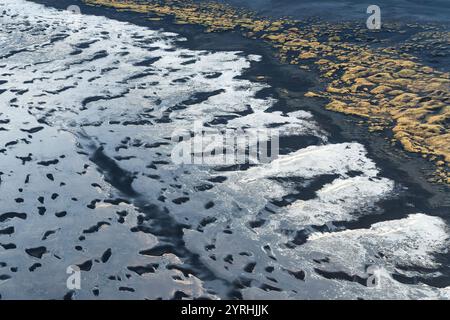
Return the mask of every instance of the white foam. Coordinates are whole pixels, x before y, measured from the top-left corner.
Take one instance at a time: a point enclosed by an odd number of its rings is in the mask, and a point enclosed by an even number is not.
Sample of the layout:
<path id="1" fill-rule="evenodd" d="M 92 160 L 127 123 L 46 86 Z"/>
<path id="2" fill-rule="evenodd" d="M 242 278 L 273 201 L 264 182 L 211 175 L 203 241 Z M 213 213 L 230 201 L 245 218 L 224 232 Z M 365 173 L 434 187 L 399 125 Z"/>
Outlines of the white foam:
<path id="1" fill-rule="evenodd" d="M 348 265 L 348 259 L 352 259 L 352 264 L 361 267 L 373 254 L 382 253 L 384 260 L 388 260 L 392 265 L 415 266 L 430 268 L 436 267 L 437 263 L 433 258 L 433 254 L 442 253 L 448 246 L 448 237 L 446 224 L 441 218 L 429 216 L 424 214 L 415 214 L 399 220 L 381 222 L 373 225 L 368 229 L 347 230 L 333 233 L 314 233 L 308 239 L 308 243 L 304 246 L 304 250 L 317 251 L 325 251 L 342 265 Z M 338 257 L 335 252 L 339 252 Z"/>
<path id="2" fill-rule="evenodd" d="M 247 171 L 245 181 L 250 181 L 270 177 L 298 177 L 309 178 L 320 175 L 327 174 L 336 174 L 345 175 L 350 171 L 360 171 L 367 176 L 375 176 L 379 173 L 373 161 L 367 158 L 365 149 L 361 144 L 355 143 L 344 143 L 340 144 L 331 144 L 323 146 L 310 146 L 287 155 L 281 156 L 269 164 L 251 169 Z"/>
<path id="3" fill-rule="evenodd" d="M 359 177 L 354 177 L 350 178 L 341 178 L 336 180 L 317 191 L 316 198 L 309 200 L 297 200 L 286 208 L 285 217 L 292 223 L 299 225 L 320 225 L 335 221 L 349 221 L 357 219 L 360 215 L 358 210 L 370 208 L 375 202 L 380 200 L 391 194 L 394 188 L 393 181 L 383 178 Z"/>

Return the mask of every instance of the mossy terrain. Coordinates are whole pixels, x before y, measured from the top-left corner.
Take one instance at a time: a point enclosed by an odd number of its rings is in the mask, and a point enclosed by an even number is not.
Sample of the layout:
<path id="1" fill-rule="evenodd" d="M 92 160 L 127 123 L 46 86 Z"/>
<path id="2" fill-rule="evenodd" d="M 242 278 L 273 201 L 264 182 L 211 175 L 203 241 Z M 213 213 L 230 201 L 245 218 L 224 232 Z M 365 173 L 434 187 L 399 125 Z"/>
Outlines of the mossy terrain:
<path id="1" fill-rule="evenodd" d="M 260 16 L 248 10 L 235 8 L 225 4 L 207 1 L 171 0 L 139 1 L 121 0 L 84 0 L 87 4 L 113 7 L 119 10 L 126 10 L 149 14 L 148 20 L 160 19 L 165 16 L 172 16 L 177 24 L 194 24 L 204 26 L 207 32 L 237 31 L 252 39 L 263 39 L 275 48 L 281 62 L 297 65 L 305 69 L 316 68 L 328 87 L 322 92 L 307 92 L 307 96 L 327 99 L 326 109 L 360 117 L 367 123 L 370 131 L 386 131 L 393 144 L 400 143 L 406 151 L 417 153 L 435 163 L 436 175 L 431 179 L 436 182 L 450 184 L 450 76 L 448 72 L 437 70 L 420 62 L 414 53 L 421 50 L 434 50 L 440 54 L 446 54 L 450 45 L 450 32 L 441 30 L 435 25 L 421 25 L 409 26 L 422 29 L 415 37 L 406 41 L 400 46 L 379 46 L 370 44 L 371 33 L 377 33 L 366 29 L 362 26 L 356 27 L 350 23 L 333 24 L 321 21 L 298 21 L 291 19 L 272 19 Z M 401 35 L 403 31 L 395 24 L 384 24 L 383 31 L 393 30 Z"/>

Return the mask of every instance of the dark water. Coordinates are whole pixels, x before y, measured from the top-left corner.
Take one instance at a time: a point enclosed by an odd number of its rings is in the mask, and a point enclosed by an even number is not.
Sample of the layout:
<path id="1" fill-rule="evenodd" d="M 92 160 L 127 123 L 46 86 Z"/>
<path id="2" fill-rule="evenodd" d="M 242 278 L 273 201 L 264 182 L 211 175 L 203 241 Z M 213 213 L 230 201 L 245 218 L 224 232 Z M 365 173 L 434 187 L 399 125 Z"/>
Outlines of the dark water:
<path id="1" fill-rule="evenodd" d="M 356 0 L 335 0 L 333 1 L 327 0 L 228 0 L 226 2 L 232 3 L 238 6 L 247 6 L 253 9 L 258 10 L 265 14 L 271 15 L 282 16 L 288 15 L 297 18 L 302 18 L 316 16 L 326 20 L 360 20 L 364 22 L 367 17 L 366 10 L 369 5 L 378 5 L 381 9 L 382 17 L 394 20 L 427 21 L 443 22 L 448 23 L 450 18 L 450 1 L 444 0 L 376 0 L 372 1 Z"/>

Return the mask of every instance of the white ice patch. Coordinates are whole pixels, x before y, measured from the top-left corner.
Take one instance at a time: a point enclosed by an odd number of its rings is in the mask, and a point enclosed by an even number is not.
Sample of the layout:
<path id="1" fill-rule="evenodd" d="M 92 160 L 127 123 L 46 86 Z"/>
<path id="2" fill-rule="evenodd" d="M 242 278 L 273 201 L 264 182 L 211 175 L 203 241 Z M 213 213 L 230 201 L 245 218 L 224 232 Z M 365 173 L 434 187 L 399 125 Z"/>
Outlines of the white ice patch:
<path id="1" fill-rule="evenodd" d="M 374 255 L 379 255 L 381 260 L 387 261 L 394 266 L 415 266 L 427 268 L 437 267 L 437 263 L 432 255 L 445 252 L 448 245 L 448 236 L 446 224 L 441 218 L 420 214 L 415 214 L 401 220 L 387 221 L 374 224 L 368 229 L 347 230 L 333 233 L 314 233 L 308 237 L 308 241 L 300 250 L 315 252 L 326 252 L 327 256 L 331 256 L 334 262 L 343 267 L 348 266 L 348 260 L 352 259 L 352 265 L 359 268 L 370 262 Z"/>
<path id="2" fill-rule="evenodd" d="M 377 201 L 389 195 L 394 187 L 394 182 L 385 178 L 365 177 L 340 178 L 325 186 L 316 193 L 317 197 L 310 200 L 297 200 L 286 208 L 285 218 L 291 223 L 304 226 L 311 225 L 321 225 L 335 221 L 350 221 L 356 219 L 360 216 L 357 211 L 361 208 L 370 208 Z"/>
<path id="3" fill-rule="evenodd" d="M 305 148 L 284 156 L 281 156 L 270 164 L 246 170 L 244 181 L 254 181 L 262 178 L 277 177 L 296 177 L 311 178 L 315 176 L 326 174 L 337 174 L 346 176 L 349 171 L 360 171 L 366 176 L 377 176 L 378 170 L 373 161 L 367 158 L 365 148 L 361 144 L 355 143 L 343 143 L 341 144 L 333 144 L 322 146 L 312 146 Z"/>

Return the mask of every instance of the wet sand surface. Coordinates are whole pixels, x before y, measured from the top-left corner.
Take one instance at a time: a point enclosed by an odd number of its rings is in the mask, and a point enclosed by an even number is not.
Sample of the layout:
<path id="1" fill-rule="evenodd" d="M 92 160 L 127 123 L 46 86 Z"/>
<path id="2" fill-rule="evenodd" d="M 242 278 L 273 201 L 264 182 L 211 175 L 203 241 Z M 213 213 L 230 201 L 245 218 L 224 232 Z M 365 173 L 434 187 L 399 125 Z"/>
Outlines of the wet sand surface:
<path id="1" fill-rule="evenodd" d="M 304 97 L 304 93 L 322 85 L 313 73 L 278 64 L 267 46 L 231 34 L 203 34 L 199 28 L 148 22 L 141 15 L 79 5 L 85 15 L 74 15 L 24 1 L 0 1 L 1 36 L 0 63 L 0 172 L 0 294 L 2 299 L 23 298 L 175 299 L 186 298 L 448 298 L 450 277 L 448 248 L 448 187 L 429 184 L 421 174 L 413 175 L 428 164 L 387 144 L 381 135 L 368 135 L 357 120 L 323 110 L 323 100 Z M 171 162 L 173 132 L 193 130 L 193 122 L 200 120 L 208 126 L 221 129 L 277 127 L 280 133 L 281 157 L 268 164 L 248 166 L 181 166 Z M 82 290 L 71 291 L 66 288 L 66 268 L 77 264 L 82 271 Z M 378 288 L 369 286 L 370 268 L 375 268 L 380 281 Z M 63 8 L 75 3 L 62 1 L 57 4 Z"/>

